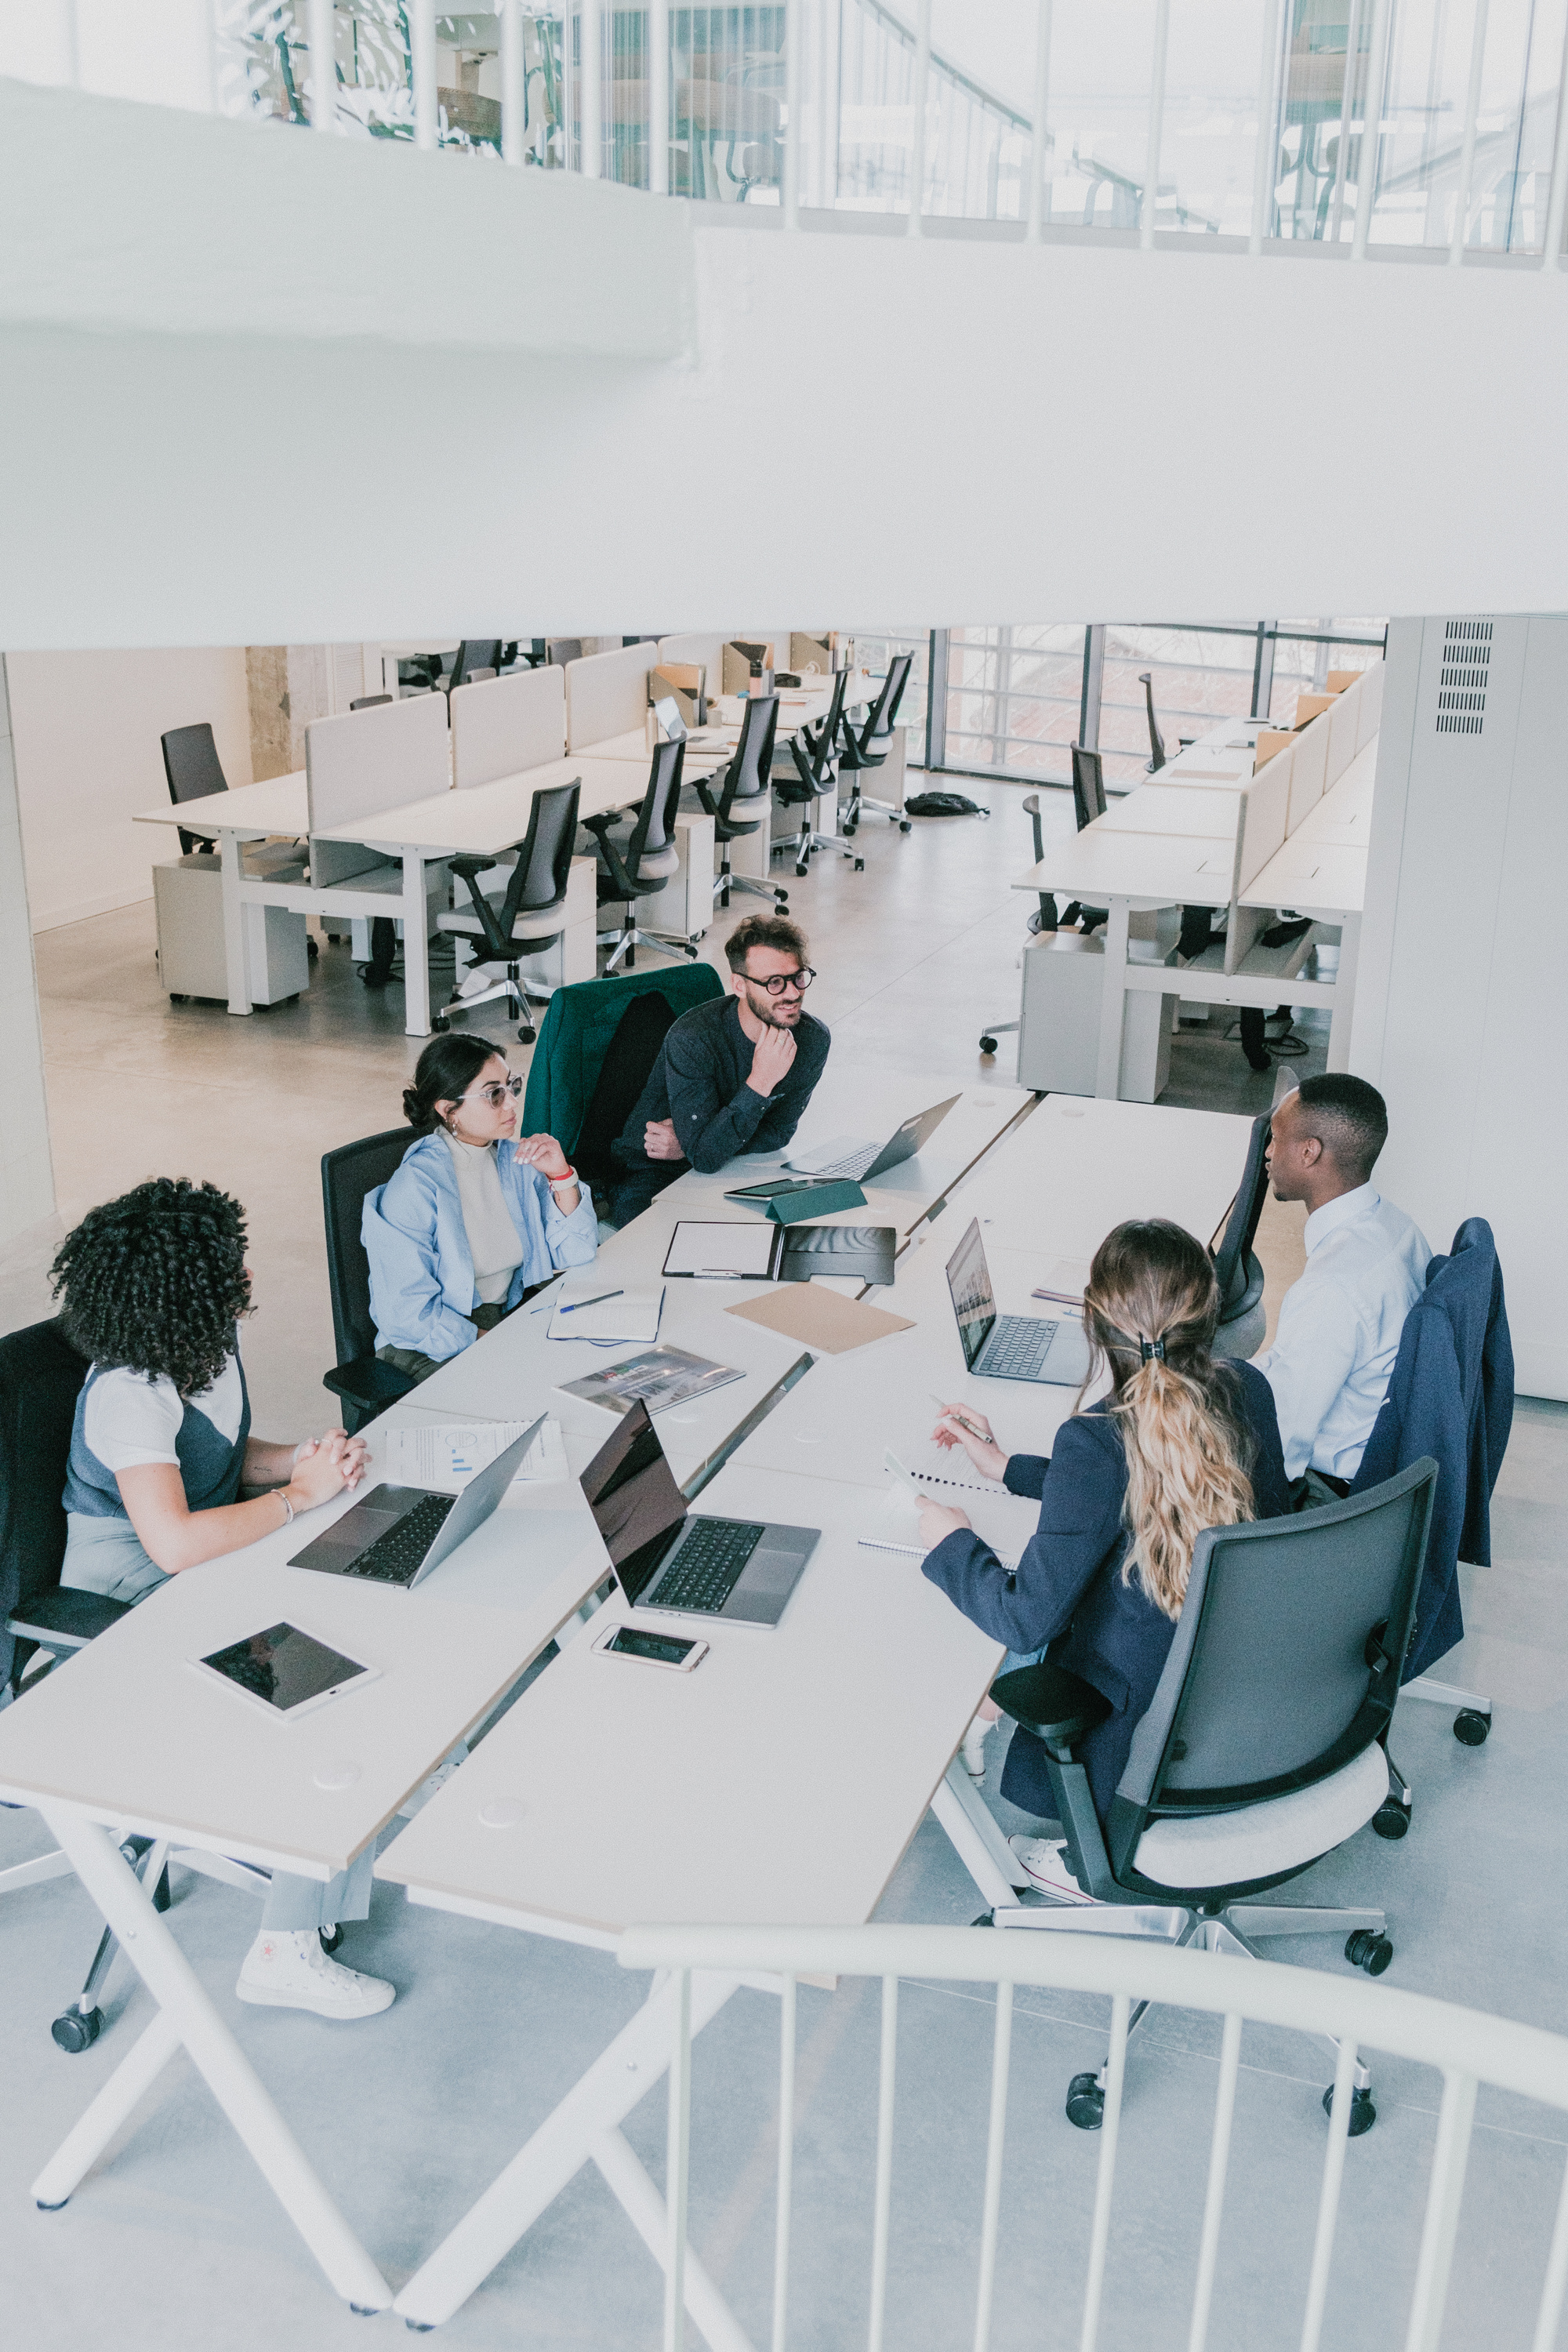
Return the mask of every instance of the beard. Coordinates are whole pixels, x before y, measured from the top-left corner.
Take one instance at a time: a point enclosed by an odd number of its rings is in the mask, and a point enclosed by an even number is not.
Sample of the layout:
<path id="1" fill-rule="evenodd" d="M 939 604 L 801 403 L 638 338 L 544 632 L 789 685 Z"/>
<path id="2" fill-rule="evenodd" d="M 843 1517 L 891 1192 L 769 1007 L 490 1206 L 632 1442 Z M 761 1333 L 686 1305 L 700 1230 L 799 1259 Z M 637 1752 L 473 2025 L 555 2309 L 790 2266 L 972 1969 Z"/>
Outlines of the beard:
<path id="1" fill-rule="evenodd" d="M 764 992 L 763 1003 L 759 1006 L 753 1000 L 752 1008 L 757 1018 L 767 1025 L 783 1028 L 792 1028 L 796 1025 L 804 1008 L 797 1000 L 792 1004 L 786 1006 L 767 996 Z"/>

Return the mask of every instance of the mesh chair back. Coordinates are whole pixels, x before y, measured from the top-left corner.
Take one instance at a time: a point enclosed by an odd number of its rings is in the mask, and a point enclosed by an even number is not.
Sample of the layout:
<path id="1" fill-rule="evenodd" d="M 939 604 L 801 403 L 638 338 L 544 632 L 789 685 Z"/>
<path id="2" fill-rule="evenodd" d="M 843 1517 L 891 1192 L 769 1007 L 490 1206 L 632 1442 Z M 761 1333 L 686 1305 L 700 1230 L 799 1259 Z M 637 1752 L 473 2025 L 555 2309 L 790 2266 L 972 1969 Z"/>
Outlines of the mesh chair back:
<path id="1" fill-rule="evenodd" d="M 1154 1698 L 1138 1727 L 1108 1824 L 1112 1866 L 1120 1872 L 1151 1815 L 1220 1812 L 1309 1787 L 1350 1763 L 1386 1728 L 1397 1696 L 1398 1670 L 1409 1643 L 1437 1465 L 1428 1457 L 1367 1494 L 1302 1514 L 1205 1532 L 1198 1538 L 1184 1608 Z"/>
<path id="2" fill-rule="evenodd" d="M 507 891 L 500 916 L 500 933 L 508 944 L 518 917 L 556 907 L 564 899 L 577 830 L 581 785 L 575 782 L 568 785 L 534 793 L 530 825 Z"/>
<path id="3" fill-rule="evenodd" d="M 846 670 L 835 674 L 828 711 L 816 732 L 804 729 L 791 740 L 791 752 L 801 782 L 814 794 L 826 790 L 842 715 L 847 676 Z M 806 797 L 797 789 L 795 795 L 797 801 Z"/>
<path id="4" fill-rule="evenodd" d="M 202 722 L 167 731 L 160 738 L 171 803 L 179 804 L 228 790 L 209 722 Z M 178 835 L 182 855 L 189 855 L 210 836 L 198 835 L 181 828 Z"/>
<path id="5" fill-rule="evenodd" d="M 487 641 L 463 641 L 459 644 L 450 679 L 450 686 L 454 689 L 468 683 L 476 671 L 483 669 L 492 674 L 499 668 L 502 640 Z"/>
<path id="6" fill-rule="evenodd" d="M 1238 1301 L 1247 1287 L 1247 1265 L 1268 1189 L 1271 1119 L 1266 1113 L 1254 1118 L 1244 1173 L 1229 1213 L 1223 1236 L 1215 1255 L 1215 1270 L 1220 1292 L 1222 1312 Z"/>
<path id="7" fill-rule="evenodd" d="M 1152 673 L 1139 674 L 1139 681 L 1145 688 L 1147 720 L 1151 749 L 1151 755 L 1147 772 L 1158 772 L 1166 763 L 1166 754 L 1163 736 L 1156 719 L 1152 699 Z"/>
<path id="8" fill-rule="evenodd" d="M 58 1587 L 68 1528 L 63 1497 L 76 1402 L 89 1367 L 65 1337 L 58 1321 L 51 1318 L 0 1338 L 0 1685 L 10 1678 L 15 1644 L 3 1627 L 17 1605 L 34 1602 Z"/>
<path id="9" fill-rule="evenodd" d="M 374 1355 L 375 1329 L 371 1312 L 369 1266 L 360 1234 L 364 1195 L 391 1178 L 417 1135 L 405 1126 L 353 1142 L 324 1154 L 321 1162 L 324 1223 L 336 1359 L 341 1366 Z"/>
<path id="10" fill-rule="evenodd" d="M 736 803 L 765 796 L 770 789 L 769 776 L 776 731 L 779 706 L 777 695 L 748 699 L 739 746 L 727 772 L 719 804 L 719 822 L 728 819 Z"/>
<path id="11" fill-rule="evenodd" d="M 872 741 L 889 734 L 907 684 L 912 663 L 912 656 L 905 653 L 893 657 L 861 737 L 861 748 L 868 748 Z"/>
<path id="12" fill-rule="evenodd" d="M 350 708 L 352 712 L 389 703 L 394 699 L 394 696 L 384 693 L 364 697 L 351 701 Z"/>
<path id="13" fill-rule="evenodd" d="M 583 644 L 581 639 L 552 638 L 546 640 L 546 657 L 549 665 L 561 667 L 583 657 Z"/>
<path id="14" fill-rule="evenodd" d="M 1100 753 L 1076 743 L 1070 746 L 1073 790 L 1077 826 L 1079 832 L 1106 811 L 1102 758 Z"/>
<path id="15" fill-rule="evenodd" d="M 654 751 L 648 784 L 632 832 L 626 860 L 626 869 L 635 880 L 648 872 L 672 871 L 676 856 L 673 840 L 673 824 L 679 796 L 684 741 L 658 743 Z"/>

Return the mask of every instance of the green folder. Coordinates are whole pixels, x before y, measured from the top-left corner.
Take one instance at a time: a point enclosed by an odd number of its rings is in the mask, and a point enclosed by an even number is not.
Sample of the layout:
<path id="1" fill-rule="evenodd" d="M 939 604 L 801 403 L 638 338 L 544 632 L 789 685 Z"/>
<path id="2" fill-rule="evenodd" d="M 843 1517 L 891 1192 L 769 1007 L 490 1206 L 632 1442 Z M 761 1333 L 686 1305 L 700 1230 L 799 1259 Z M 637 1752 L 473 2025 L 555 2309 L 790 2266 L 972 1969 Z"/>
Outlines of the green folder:
<path id="1" fill-rule="evenodd" d="M 839 1179 L 777 1197 L 768 1202 L 765 1215 L 776 1223 L 786 1225 L 866 1205 L 866 1195 L 856 1181 Z"/>

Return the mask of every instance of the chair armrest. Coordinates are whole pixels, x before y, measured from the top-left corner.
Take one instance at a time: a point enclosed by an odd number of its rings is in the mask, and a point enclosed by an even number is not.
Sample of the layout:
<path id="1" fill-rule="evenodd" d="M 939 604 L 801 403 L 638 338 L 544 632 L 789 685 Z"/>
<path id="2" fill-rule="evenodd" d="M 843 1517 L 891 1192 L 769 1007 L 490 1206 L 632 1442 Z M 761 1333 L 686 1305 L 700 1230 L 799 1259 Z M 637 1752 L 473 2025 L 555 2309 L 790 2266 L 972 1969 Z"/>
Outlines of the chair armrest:
<path id="1" fill-rule="evenodd" d="M 468 878 L 493 868 L 499 860 L 493 857 L 483 857 L 469 853 L 451 856 L 448 862 L 451 871 L 464 877 Z"/>
<path id="2" fill-rule="evenodd" d="M 1111 1713 L 1110 1702 L 1090 1685 L 1055 1664 L 1042 1663 L 1001 1675 L 989 1693 L 1002 1711 L 1050 1748 L 1067 1748 Z"/>
<path id="3" fill-rule="evenodd" d="M 132 1605 L 86 1591 L 62 1587 L 16 1609 L 6 1621 L 6 1631 L 15 1636 L 34 1641 L 44 1646 L 84 1646 L 128 1613 Z"/>
<path id="4" fill-rule="evenodd" d="M 601 813 L 584 821 L 585 828 L 595 835 L 615 892 L 615 902 L 621 903 L 638 896 L 651 895 L 647 886 L 640 884 L 632 877 L 621 854 L 623 845 L 611 838 L 610 830 L 619 813 Z"/>
<path id="5" fill-rule="evenodd" d="M 323 1385 L 374 1415 L 397 1401 L 419 1385 L 414 1377 L 374 1356 L 335 1368 L 323 1375 Z"/>

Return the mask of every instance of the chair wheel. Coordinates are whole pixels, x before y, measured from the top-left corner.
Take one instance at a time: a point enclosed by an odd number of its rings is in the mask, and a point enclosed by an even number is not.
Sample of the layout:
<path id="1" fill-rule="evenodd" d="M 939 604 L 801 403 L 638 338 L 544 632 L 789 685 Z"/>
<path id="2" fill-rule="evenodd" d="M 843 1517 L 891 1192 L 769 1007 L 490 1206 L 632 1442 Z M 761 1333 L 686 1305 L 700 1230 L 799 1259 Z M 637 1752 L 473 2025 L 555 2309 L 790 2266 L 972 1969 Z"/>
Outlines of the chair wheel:
<path id="1" fill-rule="evenodd" d="M 520 1024 L 517 1034 L 520 1042 L 531 1045 L 536 1042 L 537 1036 L 536 1029 L 530 1024 Z"/>
<path id="2" fill-rule="evenodd" d="M 343 1939 L 343 1928 L 342 1923 L 334 1923 L 331 1928 L 323 1927 L 318 1930 L 319 1937 L 323 1952 L 329 1955 L 334 1954 L 340 1948 Z"/>
<path id="3" fill-rule="evenodd" d="M 80 2054 L 94 2043 L 101 2032 L 103 2021 L 102 2012 L 97 2009 L 86 2013 L 72 2008 L 56 2019 L 51 2027 L 51 2035 L 57 2045 L 68 2054 Z"/>
<path id="4" fill-rule="evenodd" d="M 857 872 L 864 871 L 864 858 L 857 856 L 854 861 L 853 870 Z"/>
<path id="5" fill-rule="evenodd" d="M 314 961 L 319 960 L 320 949 L 319 941 L 312 936 L 308 936 L 307 942 L 308 960 Z"/>
<path id="6" fill-rule="evenodd" d="M 1350 1963 L 1364 1969 L 1369 1976 L 1377 1977 L 1386 1970 L 1394 1956 L 1394 1947 L 1388 1936 L 1362 1928 L 1348 1937 L 1343 1954 Z"/>
<path id="7" fill-rule="evenodd" d="M 983 1035 L 979 1042 L 979 1049 L 982 1054 L 987 1055 L 994 1055 L 997 1050 L 997 1041 L 994 1036 Z"/>
<path id="8" fill-rule="evenodd" d="M 432 1031 L 445 1033 L 450 1028 L 449 1017 L 443 1012 L 433 1012 L 430 1017 Z"/>
<path id="9" fill-rule="evenodd" d="M 1400 1800 L 1391 1795 L 1379 1808 L 1373 1818 L 1372 1826 L 1380 1837 L 1389 1840 L 1402 1839 L 1407 1834 L 1410 1824 L 1409 1811 Z"/>
<path id="10" fill-rule="evenodd" d="M 1491 1727 L 1490 1717 L 1474 1709 L 1466 1708 L 1458 1713 L 1453 1725 L 1454 1735 L 1462 1744 L 1477 1748 L 1486 1742 Z"/>
<path id="11" fill-rule="evenodd" d="M 184 993 L 170 992 L 169 999 L 170 1004 L 181 1004 L 189 1001 L 188 996 Z"/>
<path id="12" fill-rule="evenodd" d="M 844 837 L 852 839 L 857 830 L 857 826 L 851 823 L 842 827 Z"/>
<path id="13" fill-rule="evenodd" d="M 1357 2088 L 1352 2090 L 1347 2136 L 1352 2137 L 1362 2136 L 1372 2128 L 1376 2119 L 1376 2111 L 1370 2090 Z M 1331 2115 L 1333 2093 L 1331 2084 L 1323 2094 L 1322 2104 L 1326 2115 Z"/>
<path id="14" fill-rule="evenodd" d="M 375 971 L 374 967 L 367 965 L 359 968 L 359 975 L 363 984 L 368 988 L 377 990 L 384 989 L 387 984 L 390 975 Z"/>
<path id="15" fill-rule="evenodd" d="M 912 831 L 912 824 L 908 821 L 900 821 L 899 829 L 900 833 L 907 835 Z"/>
<path id="16" fill-rule="evenodd" d="M 1066 2104 L 1066 2114 L 1068 2121 L 1080 2130 L 1092 2131 L 1102 2128 L 1104 2109 L 1104 2095 L 1095 2074 L 1086 2072 L 1074 2076 L 1070 2081 Z"/>

